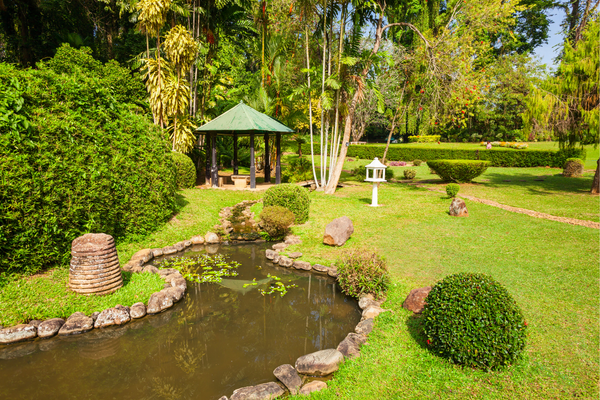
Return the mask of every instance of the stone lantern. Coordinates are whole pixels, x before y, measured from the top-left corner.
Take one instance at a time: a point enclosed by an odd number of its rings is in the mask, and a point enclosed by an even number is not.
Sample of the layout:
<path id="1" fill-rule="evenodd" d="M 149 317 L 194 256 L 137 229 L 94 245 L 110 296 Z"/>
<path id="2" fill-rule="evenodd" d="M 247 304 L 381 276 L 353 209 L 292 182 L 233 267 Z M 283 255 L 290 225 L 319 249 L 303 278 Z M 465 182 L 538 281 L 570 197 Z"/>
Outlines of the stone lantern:
<path id="1" fill-rule="evenodd" d="M 373 182 L 372 201 L 371 207 L 378 207 L 378 187 L 381 182 L 386 182 L 385 177 L 385 170 L 387 167 L 379 161 L 377 157 L 370 163 L 366 167 L 366 182 Z"/>

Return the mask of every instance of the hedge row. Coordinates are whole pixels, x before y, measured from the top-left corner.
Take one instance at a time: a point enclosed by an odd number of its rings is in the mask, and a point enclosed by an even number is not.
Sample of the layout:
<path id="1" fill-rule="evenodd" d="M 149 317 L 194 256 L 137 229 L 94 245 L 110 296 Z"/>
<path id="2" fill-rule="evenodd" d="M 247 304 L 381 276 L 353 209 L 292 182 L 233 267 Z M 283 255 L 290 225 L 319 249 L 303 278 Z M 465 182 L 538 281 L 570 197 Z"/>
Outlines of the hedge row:
<path id="1" fill-rule="evenodd" d="M 175 170 L 166 134 L 157 129 L 135 104 L 136 96 L 121 95 L 121 101 L 116 99 L 114 74 L 105 74 L 105 68 L 96 64 L 88 52 L 61 47 L 52 61 L 38 63 L 38 69 L 21 70 L 1 62 L 0 64 L 0 117 L 0 272 L 0 279 L 4 273 L 33 273 L 47 267 L 69 265 L 71 240 L 87 232 L 104 232 L 118 239 L 150 232 L 170 217 L 175 209 Z M 69 72 L 54 68 L 58 65 L 70 66 Z M 107 64 L 114 71 L 118 66 Z M 122 73 L 129 72 L 121 67 Z"/>
<path id="2" fill-rule="evenodd" d="M 443 159 L 466 160 L 481 160 L 490 161 L 492 167 L 531 167 L 546 166 L 562 168 L 568 158 L 576 158 L 585 159 L 586 154 L 585 149 L 573 149 L 556 151 L 548 150 L 519 150 L 504 148 L 483 149 L 479 150 L 471 149 L 436 149 L 417 147 L 407 145 L 389 147 L 387 161 L 411 161 L 418 159 L 426 161 Z M 353 145 L 348 148 L 348 157 L 354 157 L 362 159 L 372 159 L 376 157 L 382 158 L 386 145 Z M 304 144 L 302 148 L 303 154 L 310 154 L 310 145 Z"/>

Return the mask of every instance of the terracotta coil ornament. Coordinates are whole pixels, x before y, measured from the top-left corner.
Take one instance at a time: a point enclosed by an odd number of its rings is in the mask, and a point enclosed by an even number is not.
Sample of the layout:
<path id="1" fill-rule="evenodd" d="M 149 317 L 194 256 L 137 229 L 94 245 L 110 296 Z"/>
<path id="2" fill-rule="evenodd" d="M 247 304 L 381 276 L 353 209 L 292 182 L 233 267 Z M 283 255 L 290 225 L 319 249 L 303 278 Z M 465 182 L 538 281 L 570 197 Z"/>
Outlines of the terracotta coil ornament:
<path id="1" fill-rule="evenodd" d="M 109 235 L 101 233 L 98 234 L 90 233 L 77 238 L 72 242 L 71 259 L 69 277 L 69 287 L 75 292 L 88 295 L 93 294 L 108 294 L 117 290 L 123 286 L 123 281 L 114 239 Z"/>

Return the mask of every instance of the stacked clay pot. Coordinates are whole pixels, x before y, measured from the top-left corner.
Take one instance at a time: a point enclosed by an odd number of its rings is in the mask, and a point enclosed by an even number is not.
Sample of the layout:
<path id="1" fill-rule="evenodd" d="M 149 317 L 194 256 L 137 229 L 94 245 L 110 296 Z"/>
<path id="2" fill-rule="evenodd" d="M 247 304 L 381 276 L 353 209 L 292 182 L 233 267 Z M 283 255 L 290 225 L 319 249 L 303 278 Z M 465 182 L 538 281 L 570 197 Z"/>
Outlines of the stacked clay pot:
<path id="1" fill-rule="evenodd" d="M 72 243 L 69 283 L 71 290 L 83 294 L 106 294 L 111 293 L 123 286 L 121 272 L 114 239 L 110 235 L 104 234 L 95 234 L 89 233 L 75 239 Z"/>

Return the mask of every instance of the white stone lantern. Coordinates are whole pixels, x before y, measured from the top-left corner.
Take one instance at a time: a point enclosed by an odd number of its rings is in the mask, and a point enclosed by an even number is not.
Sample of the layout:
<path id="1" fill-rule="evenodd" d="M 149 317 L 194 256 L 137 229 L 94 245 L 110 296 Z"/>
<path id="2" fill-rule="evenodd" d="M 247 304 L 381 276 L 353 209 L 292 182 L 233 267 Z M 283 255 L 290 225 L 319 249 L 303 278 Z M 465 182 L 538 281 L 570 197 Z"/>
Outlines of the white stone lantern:
<path id="1" fill-rule="evenodd" d="M 385 177 L 385 170 L 387 167 L 379 161 L 377 157 L 370 163 L 366 167 L 366 182 L 373 182 L 372 201 L 371 207 L 378 207 L 378 187 L 381 182 L 386 182 Z"/>

